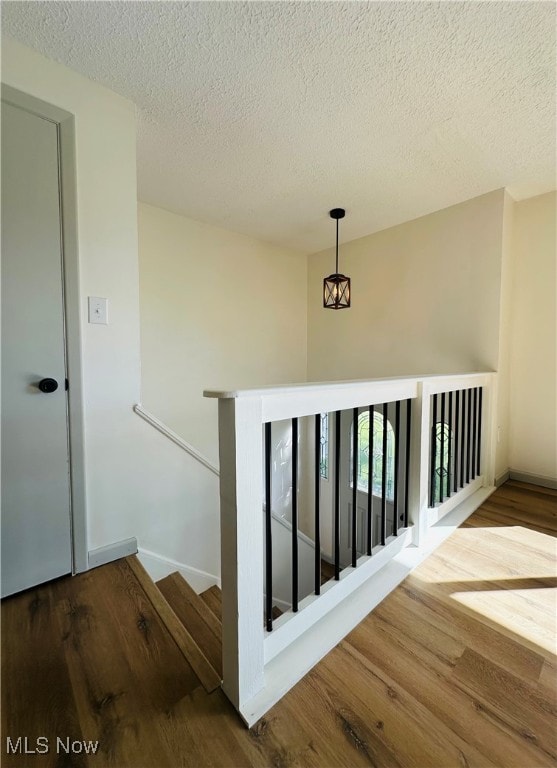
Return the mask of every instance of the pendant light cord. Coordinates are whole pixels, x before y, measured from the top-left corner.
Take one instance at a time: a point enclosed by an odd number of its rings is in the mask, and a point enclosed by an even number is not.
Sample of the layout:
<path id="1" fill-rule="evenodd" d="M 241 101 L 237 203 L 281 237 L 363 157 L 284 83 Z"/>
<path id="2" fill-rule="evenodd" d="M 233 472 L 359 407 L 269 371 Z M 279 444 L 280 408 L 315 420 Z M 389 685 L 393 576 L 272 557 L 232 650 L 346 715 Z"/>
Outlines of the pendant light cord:
<path id="1" fill-rule="evenodd" d="M 339 235 L 339 220 L 337 217 L 336 224 L 336 269 L 335 271 L 337 275 L 338 273 L 338 257 Z"/>

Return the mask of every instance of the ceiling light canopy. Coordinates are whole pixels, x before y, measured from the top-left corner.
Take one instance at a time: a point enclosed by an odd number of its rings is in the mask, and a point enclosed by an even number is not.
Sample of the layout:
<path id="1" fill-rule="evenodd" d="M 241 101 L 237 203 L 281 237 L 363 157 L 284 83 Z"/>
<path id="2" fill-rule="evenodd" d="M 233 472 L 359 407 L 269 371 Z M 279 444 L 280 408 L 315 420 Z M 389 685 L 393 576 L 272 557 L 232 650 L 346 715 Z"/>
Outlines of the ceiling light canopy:
<path id="1" fill-rule="evenodd" d="M 336 220 L 336 265 L 335 272 L 324 279 L 323 284 L 323 308 L 337 309 L 350 308 L 350 278 L 338 272 L 339 220 L 345 216 L 345 210 L 341 208 L 334 208 L 329 213 L 330 217 Z"/>

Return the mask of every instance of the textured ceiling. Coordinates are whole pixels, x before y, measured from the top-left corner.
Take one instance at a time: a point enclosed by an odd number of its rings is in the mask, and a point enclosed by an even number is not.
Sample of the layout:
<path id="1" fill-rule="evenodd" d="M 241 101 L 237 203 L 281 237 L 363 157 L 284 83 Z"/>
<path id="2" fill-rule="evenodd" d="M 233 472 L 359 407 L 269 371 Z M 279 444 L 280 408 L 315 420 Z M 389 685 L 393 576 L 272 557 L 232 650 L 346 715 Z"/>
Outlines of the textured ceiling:
<path id="1" fill-rule="evenodd" d="M 327 210 L 340 205 L 348 210 L 341 226 L 341 241 L 350 240 L 507 185 L 517 199 L 546 191 L 555 186 L 555 3 L 548 2 L 2 2 L 3 32 L 133 100 L 138 106 L 138 168 L 140 200 L 204 221 L 308 252 L 330 246 L 335 232 Z"/>

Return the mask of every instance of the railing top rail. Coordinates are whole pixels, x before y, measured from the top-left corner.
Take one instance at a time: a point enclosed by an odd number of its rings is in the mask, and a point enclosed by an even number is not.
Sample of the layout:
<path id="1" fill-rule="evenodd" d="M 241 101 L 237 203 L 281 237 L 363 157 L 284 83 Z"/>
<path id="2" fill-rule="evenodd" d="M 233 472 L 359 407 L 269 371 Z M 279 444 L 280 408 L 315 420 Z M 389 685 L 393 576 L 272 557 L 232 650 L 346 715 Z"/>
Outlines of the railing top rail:
<path id="1" fill-rule="evenodd" d="M 221 475 L 218 467 L 170 428 L 152 414 L 146 410 L 138 403 L 133 406 L 133 411 L 144 420 L 182 449 L 217 476 Z"/>
<path id="2" fill-rule="evenodd" d="M 204 391 L 204 397 L 220 399 L 233 399 L 257 397 L 261 398 L 292 395 L 297 396 L 317 392 L 322 393 L 328 390 L 351 389 L 361 389 L 378 384 L 396 383 L 415 383 L 424 381 L 431 382 L 454 379 L 471 380 L 484 376 L 492 376 L 495 371 L 479 371 L 475 372 L 416 375 L 410 376 L 382 377 L 373 379 L 315 382 L 290 384 L 281 386 L 271 385 L 253 388 L 233 390 L 221 389 L 209 389 Z"/>

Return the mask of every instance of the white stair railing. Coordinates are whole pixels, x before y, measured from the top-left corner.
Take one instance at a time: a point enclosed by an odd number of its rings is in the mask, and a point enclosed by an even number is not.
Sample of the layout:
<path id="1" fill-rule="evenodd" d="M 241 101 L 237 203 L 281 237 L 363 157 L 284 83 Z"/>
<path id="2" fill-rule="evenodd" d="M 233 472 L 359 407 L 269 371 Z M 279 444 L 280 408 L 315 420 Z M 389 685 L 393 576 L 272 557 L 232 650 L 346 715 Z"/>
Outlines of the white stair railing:
<path id="1" fill-rule="evenodd" d="M 368 381 L 334 382 L 234 391 L 208 391 L 203 394 L 219 400 L 219 437 L 221 521 L 221 557 L 223 649 L 223 690 L 250 727 L 343 637 L 447 535 L 481 503 L 493 489 L 496 377 L 492 372 L 446 376 L 409 377 Z M 266 548 L 271 551 L 261 511 L 261 501 L 265 496 L 265 467 L 268 462 L 264 425 L 279 421 L 351 410 L 356 416 L 362 408 L 374 414 L 374 406 L 390 403 L 399 415 L 402 402 L 411 403 L 411 428 L 405 438 L 406 468 L 403 522 L 364 555 L 354 550 L 352 563 L 337 567 L 336 578 L 300 600 L 297 611 L 290 611 L 264 627 L 264 608 Z M 449 440 L 454 440 L 452 430 L 466 430 L 470 458 L 474 449 L 474 470 L 468 479 L 460 476 L 453 452 L 447 466 L 446 450 L 440 453 L 436 442 L 440 418 Z M 456 394 L 473 389 L 481 393 L 472 411 L 455 413 Z M 432 478 L 438 473 L 450 492 L 430 509 Z M 443 527 L 434 527 L 443 518 Z M 456 483 L 451 471 L 457 471 Z"/>

